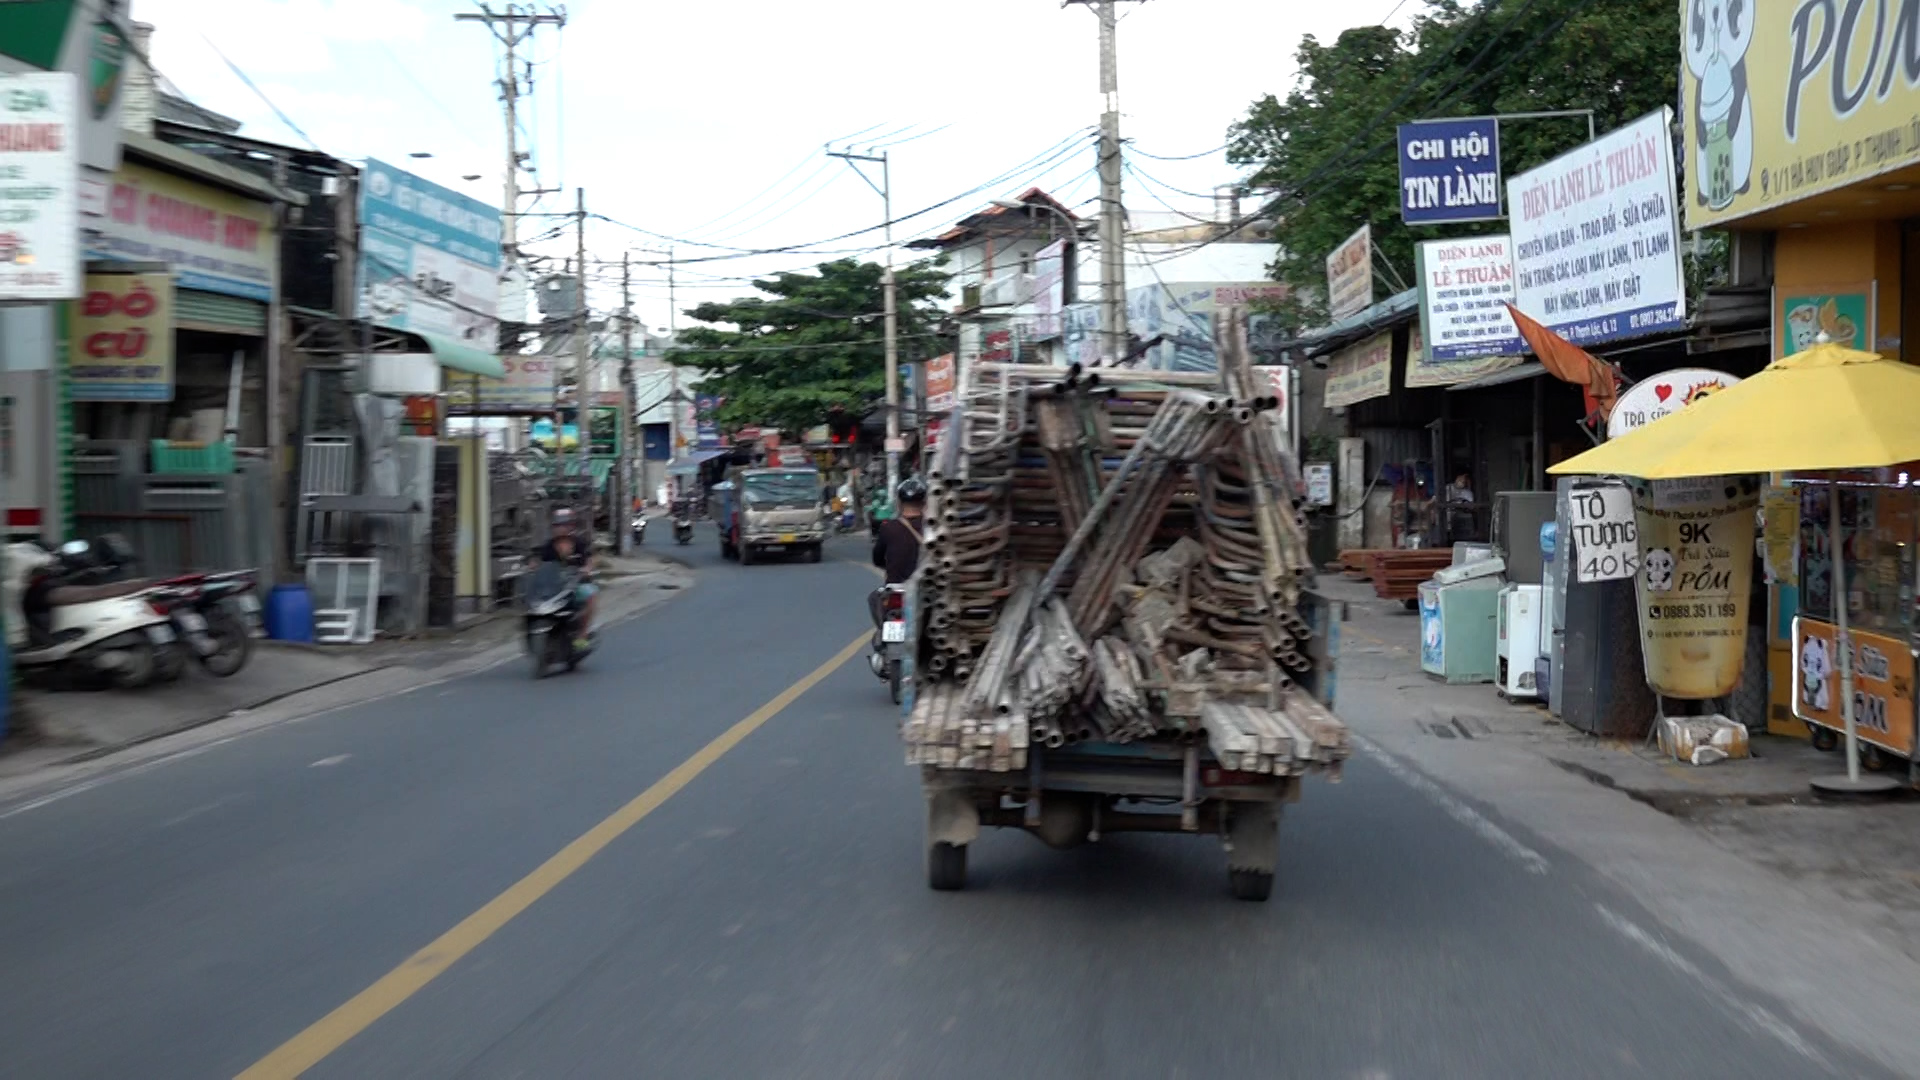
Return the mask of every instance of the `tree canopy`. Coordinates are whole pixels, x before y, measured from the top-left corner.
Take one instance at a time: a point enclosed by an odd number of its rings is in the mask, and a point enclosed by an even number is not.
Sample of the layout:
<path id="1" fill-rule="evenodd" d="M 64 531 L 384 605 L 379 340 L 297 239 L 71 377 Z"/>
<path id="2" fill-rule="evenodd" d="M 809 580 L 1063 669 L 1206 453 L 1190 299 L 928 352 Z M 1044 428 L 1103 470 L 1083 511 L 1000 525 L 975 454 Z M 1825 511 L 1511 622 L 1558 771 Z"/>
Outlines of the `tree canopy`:
<path id="1" fill-rule="evenodd" d="M 1297 327 L 1325 322 L 1325 257 L 1362 224 L 1371 223 L 1376 257 L 1413 285 L 1413 245 L 1420 240 L 1502 231 L 1504 222 L 1409 228 L 1400 221 L 1395 129 L 1398 123 L 1419 119 L 1581 109 L 1593 109 L 1596 133 L 1605 133 L 1673 101 L 1680 64 L 1678 6 L 1670 0 L 1482 0 L 1434 0 L 1406 33 L 1377 26 L 1350 29 L 1329 46 L 1307 35 L 1296 52 L 1300 73 L 1297 87 L 1283 99 L 1270 95 L 1256 102 L 1230 131 L 1229 160 L 1251 170 L 1249 189 L 1278 192 L 1276 240 L 1282 252 L 1270 272 L 1294 288 L 1290 314 Z M 1502 121 L 1501 156 L 1505 177 L 1531 169 L 1587 140 L 1584 119 L 1575 117 Z M 1392 287 L 1376 273 L 1376 300 Z"/>
<path id="2" fill-rule="evenodd" d="M 835 405 L 856 412 L 885 390 L 883 267 L 849 259 L 822 263 L 815 273 L 786 273 L 752 282 L 761 295 L 703 304 L 685 313 L 704 325 L 684 330 L 668 358 L 673 364 L 702 371 L 701 391 L 725 399 L 716 417 L 723 426 L 764 425 L 795 435 L 824 422 Z M 924 360 L 944 351 L 938 331 L 947 276 L 936 264 L 920 263 L 896 270 L 897 354 L 902 363 Z"/>

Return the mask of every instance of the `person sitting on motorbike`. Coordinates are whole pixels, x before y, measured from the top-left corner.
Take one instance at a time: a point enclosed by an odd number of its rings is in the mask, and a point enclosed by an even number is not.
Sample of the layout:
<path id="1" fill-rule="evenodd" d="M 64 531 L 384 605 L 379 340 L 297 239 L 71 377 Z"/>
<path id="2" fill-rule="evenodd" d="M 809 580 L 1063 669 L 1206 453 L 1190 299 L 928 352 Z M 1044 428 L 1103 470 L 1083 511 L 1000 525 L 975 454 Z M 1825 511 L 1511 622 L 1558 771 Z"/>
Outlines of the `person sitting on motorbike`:
<path id="1" fill-rule="evenodd" d="M 922 539 L 922 529 L 927 491 L 925 484 L 917 478 L 908 478 L 897 488 L 894 515 L 878 523 L 872 554 L 874 566 L 884 568 L 886 585 L 898 585 L 909 579 L 917 567 Z M 870 597 L 870 608 L 877 626 L 881 620 L 881 590 L 876 590 Z"/>
<path id="2" fill-rule="evenodd" d="M 536 553 L 536 561 L 558 563 L 575 571 L 580 576 L 575 590 L 581 610 L 576 625 L 575 648 L 587 649 L 594 617 L 597 588 L 591 581 L 592 556 L 577 536 L 574 512 L 565 506 L 553 509 L 550 519 L 550 538 Z"/>

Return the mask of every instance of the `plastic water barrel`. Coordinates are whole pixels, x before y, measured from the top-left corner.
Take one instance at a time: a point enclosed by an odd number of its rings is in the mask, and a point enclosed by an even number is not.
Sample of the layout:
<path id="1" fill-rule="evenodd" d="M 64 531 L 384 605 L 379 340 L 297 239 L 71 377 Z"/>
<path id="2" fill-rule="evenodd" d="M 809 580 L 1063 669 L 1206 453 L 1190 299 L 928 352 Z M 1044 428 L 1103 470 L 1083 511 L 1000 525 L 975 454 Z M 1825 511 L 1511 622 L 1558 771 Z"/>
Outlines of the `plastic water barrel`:
<path id="1" fill-rule="evenodd" d="M 276 586 L 270 591 L 264 611 L 265 627 L 269 637 L 276 640 L 311 643 L 314 639 L 314 620 L 311 594 L 304 584 L 284 584 Z"/>

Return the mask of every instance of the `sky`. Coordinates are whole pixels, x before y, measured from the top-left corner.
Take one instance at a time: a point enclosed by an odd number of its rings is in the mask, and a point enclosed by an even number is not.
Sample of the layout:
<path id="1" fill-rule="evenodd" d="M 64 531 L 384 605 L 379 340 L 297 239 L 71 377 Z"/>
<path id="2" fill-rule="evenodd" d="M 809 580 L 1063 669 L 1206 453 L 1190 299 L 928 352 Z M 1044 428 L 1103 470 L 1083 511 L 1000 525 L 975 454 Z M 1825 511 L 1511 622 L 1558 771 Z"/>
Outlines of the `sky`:
<path id="1" fill-rule="evenodd" d="M 1089 8 L 1050 0 L 835 0 L 660 4 L 620 0 L 571 0 L 564 29 L 541 28 L 520 54 L 535 65 L 520 124 L 541 186 L 561 189 L 520 207 L 531 214 L 570 212 L 579 186 L 593 215 L 586 233 L 590 263 L 634 259 L 634 306 L 652 327 L 670 324 L 665 268 L 654 266 L 674 239 L 679 309 L 751 292 L 747 277 L 811 267 L 834 249 L 880 245 L 881 197 L 826 149 L 888 143 L 895 220 L 895 242 L 939 231 L 966 214 L 1037 184 L 1073 206 L 1095 195 L 1093 143 L 1070 141 L 1099 121 L 1097 20 Z M 495 86 L 501 49 L 484 25 L 452 19 L 477 4 L 447 0 L 133 0 L 133 18 L 155 25 L 151 60 L 192 101 L 242 121 L 244 135 L 296 145 L 311 143 L 342 160 L 378 157 L 494 205 L 501 201 L 506 132 Z M 1420 4 L 1397 0 L 1138 0 L 1120 4 L 1118 59 L 1122 128 L 1137 173 L 1125 176 L 1128 208 L 1211 213 L 1207 192 L 1238 177 L 1221 152 L 1228 126 L 1262 95 L 1286 93 L 1295 83 L 1294 52 L 1303 34 L 1330 40 L 1345 29 L 1390 18 L 1403 29 Z M 737 251 L 801 245 L 860 230 L 873 230 L 816 251 L 741 257 Z M 594 306 L 618 306 L 618 267 L 595 270 Z M 573 254 L 571 232 L 526 244 L 555 259 Z M 522 242 L 554 232 L 565 219 L 523 218 Z"/>

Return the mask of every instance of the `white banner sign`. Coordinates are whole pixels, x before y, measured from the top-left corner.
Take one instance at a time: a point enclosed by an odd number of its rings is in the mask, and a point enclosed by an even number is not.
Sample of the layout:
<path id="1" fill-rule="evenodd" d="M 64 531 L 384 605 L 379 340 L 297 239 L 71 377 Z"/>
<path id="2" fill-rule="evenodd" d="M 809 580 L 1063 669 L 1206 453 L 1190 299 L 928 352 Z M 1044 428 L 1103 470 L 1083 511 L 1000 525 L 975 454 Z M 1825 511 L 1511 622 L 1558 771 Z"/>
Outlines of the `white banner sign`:
<path id="1" fill-rule="evenodd" d="M 1678 241 L 1670 109 L 1664 108 L 1509 181 L 1508 192 L 1518 307 L 1576 344 L 1592 344 L 1685 327 L 1685 296 Z"/>
<path id="2" fill-rule="evenodd" d="M 35 73 L 14 76 L 0 75 L 0 301 L 39 301 L 77 298 L 83 290 L 77 211 L 79 177 L 76 78 L 65 73 Z"/>
<path id="3" fill-rule="evenodd" d="M 1505 305 L 1515 299 L 1510 238 L 1503 234 L 1419 243 L 1415 251 L 1420 283 L 1421 336 L 1424 348 L 1409 356 L 1406 380 L 1408 386 L 1449 385 L 1512 366 L 1527 349 Z"/>
<path id="4" fill-rule="evenodd" d="M 1373 289 L 1372 251 L 1370 225 L 1364 225 L 1326 257 L 1329 318 L 1337 320 L 1356 314 L 1371 305 Z"/>
<path id="5" fill-rule="evenodd" d="M 1571 552 L 1576 583 L 1587 583 L 1632 578 L 1640 569 L 1638 528 L 1631 491 L 1623 484 L 1575 485 L 1569 493 L 1570 522 L 1572 529 Z"/>
<path id="6" fill-rule="evenodd" d="M 1608 438 L 1618 437 L 1681 409 L 1694 402 L 1739 382 L 1738 377 L 1709 369 L 1681 368 L 1642 381 L 1620 395 L 1608 421 Z"/>

